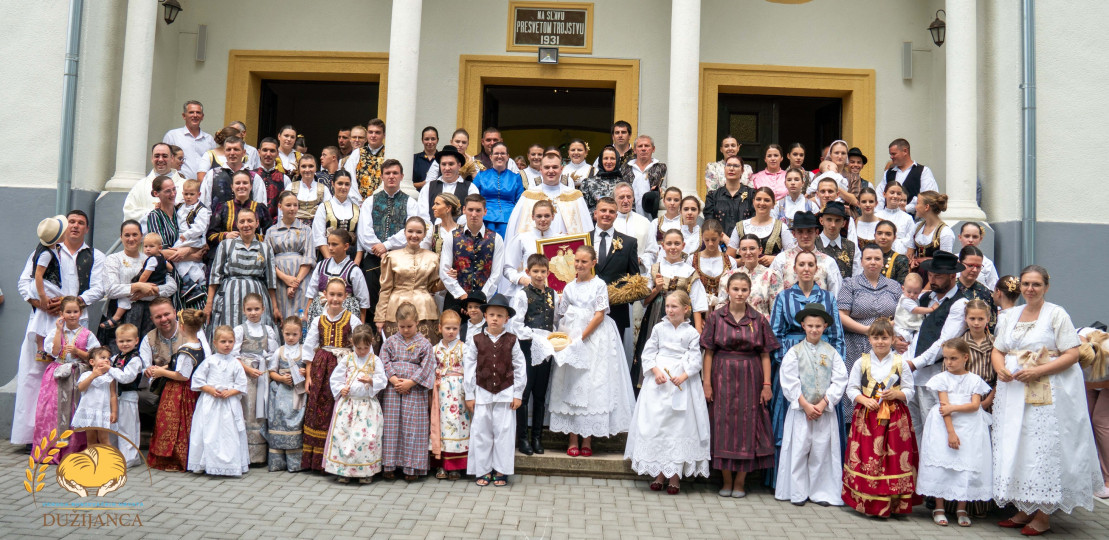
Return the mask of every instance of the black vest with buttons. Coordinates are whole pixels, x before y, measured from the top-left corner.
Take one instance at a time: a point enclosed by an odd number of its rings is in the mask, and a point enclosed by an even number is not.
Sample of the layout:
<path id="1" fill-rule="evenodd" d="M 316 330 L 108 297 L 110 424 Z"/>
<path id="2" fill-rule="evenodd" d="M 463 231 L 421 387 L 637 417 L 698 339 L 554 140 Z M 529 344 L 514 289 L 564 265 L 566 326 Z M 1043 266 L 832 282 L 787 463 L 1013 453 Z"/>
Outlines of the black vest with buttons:
<path id="1" fill-rule="evenodd" d="M 942 302 L 932 313 L 926 316 L 921 325 L 917 341 L 917 346 L 913 357 L 918 356 L 928 349 L 938 339 L 953 304 L 963 296 L 956 294 Z M 919 305 L 925 307 L 931 305 L 934 293 L 930 291 L 920 296 Z"/>
<path id="2" fill-rule="evenodd" d="M 86 246 L 77 253 L 75 261 L 78 279 L 78 295 L 82 294 L 89 289 L 91 282 L 91 273 L 94 260 L 93 251 L 91 247 Z M 47 266 L 44 275 L 44 280 L 52 283 L 61 289 L 61 282 L 60 265 L 58 261 L 58 249 L 54 247 L 48 247 L 40 244 L 34 252 L 31 276 L 34 277 L 34 269 L 37 265 L 38 258 L 44 251 L 51 251 L 53 256 Z"/>
<path id="3" fill-rule="evenodd" d="M 139 355 L 138 349 L 134 349 L 127 353 L 119 353 L 112 361 L 112 367 L 123 370 L 131 360 L 138 359 Z M 141 372 L 132 382 L 128 383 L 117 382 L 117 395 L 121 395 L 125 392 L 130 391 L 137 391 L 142 379 Z"/>
<path id="4" fill-rule="evenodd" d="M 528 303 L 527 309 L 524 315 L 524 321 L 526 326 L 530 328 L 551 331 L 554 329 L 554 299 L 555 297 L 554 290 L 549 287 L 541 290 L 528 284 L 524 289 Z"/>

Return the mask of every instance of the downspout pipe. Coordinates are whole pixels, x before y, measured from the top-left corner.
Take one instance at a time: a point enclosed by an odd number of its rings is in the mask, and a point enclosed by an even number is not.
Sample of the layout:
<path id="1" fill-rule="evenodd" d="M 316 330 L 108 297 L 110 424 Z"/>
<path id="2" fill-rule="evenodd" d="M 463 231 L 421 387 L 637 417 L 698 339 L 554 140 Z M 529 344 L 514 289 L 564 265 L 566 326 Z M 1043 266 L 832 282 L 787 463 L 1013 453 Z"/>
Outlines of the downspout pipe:
<path id="1" fill-rule="evenodd" d="M 69 211 L 72 199 L 71 194 L 75 133 L 76 105 L 81 29 L 81 21 L 83 9 L 83 0 L 70 0 L 70 7 L 64 70 L 63 75 L 63 106 L 56 202 L 56 214 L 63 214 Z"/>
<path id="2" fill-rule="evenodd" d="M 1035 259 L 1036 209 L 1037 186 L 1036 179 L 1036 107 L 1035 60 L 1034 0 L 1023 0 L 1022 7 L 1023 79 L 1021 85 L 1023 101 L 1023 170 L 1022 193 L 1023 197 L 1021 257 L 1023 267 L 1033 264 Z"/>

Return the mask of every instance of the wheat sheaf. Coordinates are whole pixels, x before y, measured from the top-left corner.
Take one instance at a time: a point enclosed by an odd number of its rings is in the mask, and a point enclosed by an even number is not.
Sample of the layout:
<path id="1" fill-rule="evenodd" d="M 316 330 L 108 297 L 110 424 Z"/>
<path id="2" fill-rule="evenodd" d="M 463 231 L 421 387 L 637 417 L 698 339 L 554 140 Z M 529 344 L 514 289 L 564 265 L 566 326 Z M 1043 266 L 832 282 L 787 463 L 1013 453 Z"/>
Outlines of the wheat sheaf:
<path id="1" fill-rule="evenodd" d="M 32 495 L 33 500 L 37 503 L 36 494 L 44 488 L 45 472 L 49 466 L 47 462 L 54 458 L 62 449 L 68 446 L 68 438 L 73 434 L 73 430 L 65 430 L 59 438 L 56 428 L 50 432 L 48 437 L 43 437 L 39 443 L 35 445 L 32 454 L 28 459 L 28 467 L 25 471 L 25 479 L 23 483 L 26 491 Z"/>

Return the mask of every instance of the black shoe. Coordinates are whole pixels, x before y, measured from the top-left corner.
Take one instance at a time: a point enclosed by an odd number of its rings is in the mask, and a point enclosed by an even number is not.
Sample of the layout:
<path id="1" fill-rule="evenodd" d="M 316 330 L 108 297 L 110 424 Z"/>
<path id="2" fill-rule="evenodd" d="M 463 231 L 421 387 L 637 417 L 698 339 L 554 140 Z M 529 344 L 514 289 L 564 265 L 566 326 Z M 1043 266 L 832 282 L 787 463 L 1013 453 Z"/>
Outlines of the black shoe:
<path id="1" fill-rule="evenodd" d="M 531 445 L 535 454 L 540 454 L 540 455 L 544 454 L 544 448 L 541 443 L 541 439 L 540 436 L 535 436 L 532 438 Z"/>
<path id="2" fill-rule="evenodd" d="M 533 455 L 533 449 L 526 437 L 520 437 L 517 442 L 517 449 L 522 453 L 529 456 Z"/>

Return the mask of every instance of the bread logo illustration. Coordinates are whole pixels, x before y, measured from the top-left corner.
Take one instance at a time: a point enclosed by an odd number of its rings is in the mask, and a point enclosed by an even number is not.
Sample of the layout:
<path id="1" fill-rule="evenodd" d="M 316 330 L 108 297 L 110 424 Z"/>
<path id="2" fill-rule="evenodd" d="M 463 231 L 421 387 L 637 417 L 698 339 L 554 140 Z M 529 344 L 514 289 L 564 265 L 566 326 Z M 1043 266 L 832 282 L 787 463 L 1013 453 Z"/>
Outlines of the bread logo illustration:
<path id="1" fill-rule="evenodd" d="M 109 445 L 94 445 L 82 451 L 66 456 L 56 469 L 57 483 L 64 489 L 83 497 L 87 497 L 90 491 L 99 497 L 120 489 L 127 481 L 127 467 L 125 459 L 117 449 Z"/>

